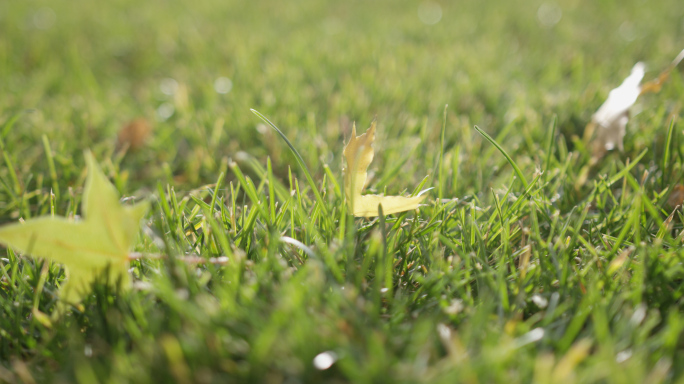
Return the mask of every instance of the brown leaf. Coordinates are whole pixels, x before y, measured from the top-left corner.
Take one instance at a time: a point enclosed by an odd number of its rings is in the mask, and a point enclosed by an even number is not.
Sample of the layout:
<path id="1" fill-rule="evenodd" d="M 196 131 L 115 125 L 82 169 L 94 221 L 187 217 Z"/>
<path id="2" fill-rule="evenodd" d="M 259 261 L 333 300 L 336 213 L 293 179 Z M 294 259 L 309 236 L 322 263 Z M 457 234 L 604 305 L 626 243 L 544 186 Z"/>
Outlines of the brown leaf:
<path id="1" fill-rule="evenodd" d="M 673 187 L 673 189 L 668 198 L 667 203 L 670 207 L 674 208 L 678 206 L 682 206 L 684 202 L 684 185 L 678 184 Z"/>
<path id="2" fill-rule="evenodd" d="M 118 132 L 117 147 L 120 148 L 126 146 L 132 150 L 138 150 L 144 146 L 151 135 L 152 127 L 150 123 L 145 118 L 137 118 L 126 125 Z"/>

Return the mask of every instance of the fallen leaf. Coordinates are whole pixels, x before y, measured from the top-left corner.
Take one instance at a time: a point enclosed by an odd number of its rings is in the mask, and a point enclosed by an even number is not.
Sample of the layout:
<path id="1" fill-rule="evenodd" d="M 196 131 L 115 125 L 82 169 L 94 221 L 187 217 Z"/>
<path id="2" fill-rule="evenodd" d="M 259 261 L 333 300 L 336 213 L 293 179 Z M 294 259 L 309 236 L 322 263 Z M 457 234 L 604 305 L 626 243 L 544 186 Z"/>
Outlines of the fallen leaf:
<path id="1" fill-rule="evenodd" d="M 656 93 L 660 91 L 664 82 L 669 78 L 671 72 L 684 58 L 684 51 L 683 49 L 664 71 L 655 79 L 640 86 L 645 73 L 645 66 L 641 61 L 635 64 L 630 74 L 619 87 L 612 90 L 606 100 L 592 117 L 592 121 L 588 124 L 585 130 L 585 139 L 592 140 L 592 147 L 593 160 L 597 161 L 607 152 L 617 147 L 621 152 L 623 148 L 623 141 L 626 131 L 626 125 L 629 119 L 629 110 L 634 104 L 640 95 L 647 93 Z"/>
<path id="2" fill-rule="evenodd" d="M 595 157 L 600 157 L 607 151 L 613 150 L 616 146 L 621 152 L 623 149 L 623 141 L 626 125 L 629 119 L 629 109 L 636 101 L 641 92 L 640 83 L 644 76 L 645 71 L 645 67 L 642 62 L 638 62 L 632 69 L 631 74 L 625 79 L 621 85 L 610 92 L 607 99 L 594 115 L 590 124 L 587 128 L 595 132 L 596 136 L 592 149 Z"/>
<path id="3" fill-rule="evenodd" d="M 416 209 L 425 197 L 420 195 L 413 197 L 372 195 L 362 195 L 367 177 L 367 169 L 374 157 L 374 149 L 372 145 L 375 139 L 376 122 L 373 122 L 367 132 L 357 137 L 355 124 L 352 129 L 351 139 L 343 151 L 346 160 L 346 164 L 344 184 L 347 203 L 354 216 L 361 217 L 373 217 L 379 214 L 378 206 L 382 205 L 382 210 L 385 215 Z"/>
<path id="4" fill-rule="evenodd" d="M 669 196 L 667 201 L 668 205 L 672 208 L 681 207 L 684 203 L 684 185 L 678 184 L 674 186 L 672 191 Z"/>
<path id="5" fill-rule="evenodd" d="M 46 258 L 64 265 L 67 275 L 66 283 L 61 287 L 60 294 L 63 303 L 78 304 L 88 292 L 94 279 L 107 269 L 109 283 L 113 284 L 121 281 L 123 287 L 127 287 L 129 282 L 128 267 L 128 254 L 136 239 L 142 219 L 148 209 L 148 202 L 130 206 L 121 206 L 117 191 L 102 172 L 90 153 L 86 153 L 88 172 L 81 209 L 84 220 L 72 220 L 62 217 L 42 217 L 15 224 L 0 227 L 0 242 L 24 254 Z"/>
<path id="6" fill-rule="evenodd" d="M 121 148 L 127 145 L 132 150 L 137 150 L 143 147 L 150 136 L 152 131 L 152 127 L 146 119 L 139 118 L 132 121 L 126 125 L 119 131 L 117 139 L 117 147 Z"/>

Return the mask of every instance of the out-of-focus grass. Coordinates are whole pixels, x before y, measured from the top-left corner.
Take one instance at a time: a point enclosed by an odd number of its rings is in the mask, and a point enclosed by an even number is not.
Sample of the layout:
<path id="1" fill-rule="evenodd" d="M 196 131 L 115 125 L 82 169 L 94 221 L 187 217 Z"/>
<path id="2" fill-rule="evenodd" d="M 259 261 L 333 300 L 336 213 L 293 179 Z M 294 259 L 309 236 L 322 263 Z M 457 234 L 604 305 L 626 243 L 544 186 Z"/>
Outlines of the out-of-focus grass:
<path id="1" fill-rule="evenodd" d="M 0 381 L 111 382 L 275 382 L 511 382 L 676 381 L 682 377 L 682 221 L 666 200 L 682 173 L 681 127 L 675 125 L 672 142 L 666 140 L 670 121 L 680 118 L 684 86 L 680 69 L 659 94 L 642 97 L 629 124 L 624 153 L 611 154 L 594 167 L 580 137 L 593 112 L 639 59 L 649 64 L 651 78 L 684 47 L 684 10 L 676 0 L 606 2 L 472 1 L 463 3 L 390 1 L 364 2 L 132 2 L 81 3 L 59 1 L 0 1 L 0 223 L 47 214 L 78 214 L 85 171 L 82 150 L 91 148 L 124 196 L 153 199 L 155 207 L 146 220 L 137 251 L 167 256 L 133 262 L 134 290 L 116 293 L 97 283 L 82 312 L 76 311 L 49 327 L 34 315 L 33 308 L 51 314 L 63 273 L 60 267 L 8 252 L 0 264 Z M 343 197 L 334 185 L 341 182 L 341 150 L 354 121 L 362 131 L 376 117 L 379 128 L 370 191 L 396 193 L 414 188 L 426 174 L 435 190 L 420 211 L 373 220 L 352 219 L 342 213 Z M 116 147 L 117 131 L 141 116 L 154 127 L 148 144 L 135 152 Z M 306 161 L 325 203 L 321 207 L 286 144 L 249 109 L 258 109 L 282 129 Z M 472 128 L 477 124 L 508 152 L 530 184 L 526 192 L 505 158 Z M 229 257 L 227 265 L 190 265 L 178 259 L 186 254 Z M 327 351 L 337 359 L 328 370 L 316 369 L 313 358 Z M 442 14 L 438 24 L 426 25 L 418 16 L 439 5 Z M 443 123 L 446 127 L 443 152 L 440 137 Z"/>

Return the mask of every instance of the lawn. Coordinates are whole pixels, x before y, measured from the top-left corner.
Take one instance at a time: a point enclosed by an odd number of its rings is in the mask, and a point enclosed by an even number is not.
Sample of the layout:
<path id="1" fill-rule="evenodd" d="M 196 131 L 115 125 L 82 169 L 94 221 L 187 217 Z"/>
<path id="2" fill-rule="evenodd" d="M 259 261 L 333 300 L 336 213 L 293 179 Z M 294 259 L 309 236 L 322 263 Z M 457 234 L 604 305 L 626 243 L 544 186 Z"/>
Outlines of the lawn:
<path id="1" fill-rule="evenodd" d="M 0 0 L 0 225 L 47 215 L 79 217 L 87 172 L 84 151 L 89 150 L 127 203 L 147 201 L 152 205 L 141 224 L 130 267 L 131 287 L 114 286 L 99 278 L 83 302 L 57 317 L 58 293 L 66 278 L 62 265 L 0 247 L 0 382 L 110 383 L 145 382 L 213 383 L 384 382 L 475 383 L 684 382 L 684 215 L 677 207 L 684 199 L 684 145 L 683 134 L 684 64 L 678 67 L 659 93 L 643 95 L 632 109 L 623 151 L 613 150 L 596 163 L 583 133 L 593 114 L 639 60 L 647 63 L 646 81 L 654 78 L 684 47 L 684 9 L 680 0 L 560 1 L 515 0 L 419 1 L 137 1 Z M 375 157 L 369 168 L 368 192 L 404 196 L 432 186 L 420 209 L 380 217 L 354 218 L 345 205 L 342 151 L 355 125 L 360 135 L 376 121 Z M 280 129 L 302 158 L 296 156 L 281 135 L 250 109 L 256 110 Z"/>

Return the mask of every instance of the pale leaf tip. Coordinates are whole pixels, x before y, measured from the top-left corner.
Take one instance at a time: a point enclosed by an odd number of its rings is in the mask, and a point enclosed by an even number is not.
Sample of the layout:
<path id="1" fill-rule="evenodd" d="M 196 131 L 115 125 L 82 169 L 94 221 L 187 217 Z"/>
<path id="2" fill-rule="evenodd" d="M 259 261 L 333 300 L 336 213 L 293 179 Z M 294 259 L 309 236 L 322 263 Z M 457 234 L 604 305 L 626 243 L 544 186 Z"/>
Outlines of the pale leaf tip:
<path id="1" fill-rule="evenodd" d="M 91 164 L 95 162 L 94 155 L 93 155 L 91 150 L 89 149 L 87 149 L 83 151 L 84 156 L 86 160 L 88 166 L 89 168 Z"/>

